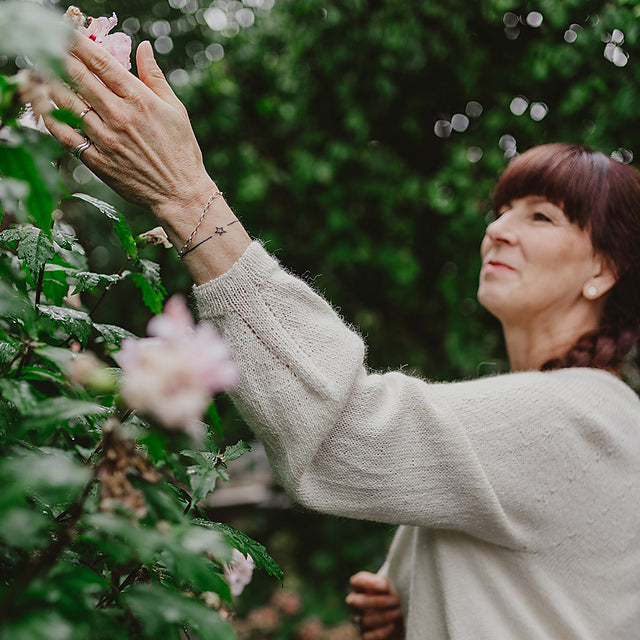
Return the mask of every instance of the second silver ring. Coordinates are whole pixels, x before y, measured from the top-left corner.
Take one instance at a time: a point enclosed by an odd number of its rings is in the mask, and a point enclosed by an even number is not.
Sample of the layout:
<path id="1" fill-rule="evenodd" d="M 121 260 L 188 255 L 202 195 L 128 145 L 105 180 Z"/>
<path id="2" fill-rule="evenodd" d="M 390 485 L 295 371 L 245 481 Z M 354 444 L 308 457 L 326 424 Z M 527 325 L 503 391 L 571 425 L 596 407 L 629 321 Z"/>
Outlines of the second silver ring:
<path id="1" fill-rule="evenodd" d="M 76 159 L 80 159 L 81 154 L 93 144 L 91 140 L 85 135 L 85 140 L 73 150 L 73 155 Z"/>

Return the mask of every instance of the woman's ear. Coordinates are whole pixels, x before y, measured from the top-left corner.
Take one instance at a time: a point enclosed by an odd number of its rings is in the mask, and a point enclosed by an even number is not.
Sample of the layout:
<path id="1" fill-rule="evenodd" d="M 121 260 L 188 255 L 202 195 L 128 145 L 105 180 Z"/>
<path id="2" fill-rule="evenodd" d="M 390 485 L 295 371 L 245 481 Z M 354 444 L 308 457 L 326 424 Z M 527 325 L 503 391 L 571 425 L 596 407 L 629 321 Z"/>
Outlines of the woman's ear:
<path id="1" fill-rule="evenodd" d="M 584 297 L 590 300 L 594 300 L 605 294 L 615 285 L 617 278 L 615 271 L 611 264 L 607 260 L 597 255 L 594 260 L 594 267 L 593 274 L 590 279 L 586 282 L 583 288 L 583 293 Z"/>

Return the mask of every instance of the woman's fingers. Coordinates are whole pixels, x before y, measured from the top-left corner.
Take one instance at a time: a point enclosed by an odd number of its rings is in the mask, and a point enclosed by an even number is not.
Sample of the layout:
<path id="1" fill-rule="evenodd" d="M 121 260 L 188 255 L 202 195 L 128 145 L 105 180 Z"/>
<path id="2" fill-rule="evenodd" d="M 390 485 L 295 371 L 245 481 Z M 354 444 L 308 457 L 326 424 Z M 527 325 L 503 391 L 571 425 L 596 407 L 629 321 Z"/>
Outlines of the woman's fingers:
<path id="1" fill-rule="evenodd" d="M 186 110 L 184 106 L 172 90 L 163 73 L 156 61 L 153 53 L 153 49 L 149 41 L 144 41 L 138 47 L 136 51 L 136 64 L 140 80 L 160 98 L 178 110 L 186 114 Z"/>
<path id="2" fill-rule="evenodd" d="M 394 637 L 396 633 L 396 628 L 394 624 L 390 624 L 380 628 L 363 631 L 362 636 L 362 640 L 386 640 L 390 639 Z"/>
<path id="3" fill-rule="evenodd" d="M 137 89 L 142 85 L 134 75 L 129 72 L 102 47 L 95 43 L 85 36 L 78 32 L 69 51 L 84 65 L 85 73 L 76 64 L 69 71 L 72 82 L 77 83 L 80 90 L 84 89 L 89 75 L 97 76 L 102 83 L 117 95 L 123 98 L 127 98 Z M 96 83 L 87 83 L 87 89 L 96 92 Z"/>
<path id="4" fill-rule="evenodd" d="M 376 609 L 370 609 L 362 611 L 361 620 L 361 624 L 364 629 L 371 629 L 392 624 L 393 624 L 402 619 L 402 611 L 399 607 L 384 610 Z"/>
<path id="5" fill-rule="evenodd" d="M 365 571 L 360 571 L 352 576 L 350 579 L 350 584 L 353 589 L 357 591 L 364 591 L 382 593 L 387 593 L 391 591 L 391 587 L 387 578 L 381 575 Z"/>
<path id="6" fill-rule="evenodd" d="M 366 593 L 352 592 L 346 596 L 346 602 L 350 607 L 358 609 L 386 609 L 400 606 L 400 602 L 398 596 L 392 593 L 384 594 L 370 594 Z"/>

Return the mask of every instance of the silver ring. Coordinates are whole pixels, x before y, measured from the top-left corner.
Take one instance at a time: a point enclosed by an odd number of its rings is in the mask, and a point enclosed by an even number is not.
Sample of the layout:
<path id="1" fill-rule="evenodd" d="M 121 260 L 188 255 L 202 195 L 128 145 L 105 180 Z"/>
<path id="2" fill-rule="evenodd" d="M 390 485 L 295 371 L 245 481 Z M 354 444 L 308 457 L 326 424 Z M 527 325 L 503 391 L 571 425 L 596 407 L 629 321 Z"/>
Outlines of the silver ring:
<path id="1" fill-rule="evenodd" d="M 73 155 L 76 159 L 80 159 L 81 154 L 93 144 L 91 140 L 85 135 L 85 140 L 73 150 Z"/>
<path id="2" fill-rule="evenodd" d="M 89 112 L 93 110 L 94 109 L 90 106 L 86 106 L 81 112 L 79 115 L 79 119 L 82 120 Z"/>

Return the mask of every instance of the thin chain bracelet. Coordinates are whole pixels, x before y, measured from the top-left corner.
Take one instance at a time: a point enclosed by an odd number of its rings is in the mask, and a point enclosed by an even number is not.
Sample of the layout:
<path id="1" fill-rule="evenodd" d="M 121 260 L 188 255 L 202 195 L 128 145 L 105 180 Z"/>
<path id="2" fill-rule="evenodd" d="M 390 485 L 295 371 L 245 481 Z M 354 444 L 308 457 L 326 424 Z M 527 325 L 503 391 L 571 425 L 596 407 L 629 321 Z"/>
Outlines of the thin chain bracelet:
<path id="1" fill-rule="evenodd" d="M 190 245 L 205 217 L 210 207 L 215 200 L 223 195 L 221 191 L 218 190 L 212 194 L 207 202 L 204 207 L 200 217 L 195 226 L 195 227 L 187 239 L 185 243 L 178 253 L 178 257 L 181 259 L 187 251 Z"/>

